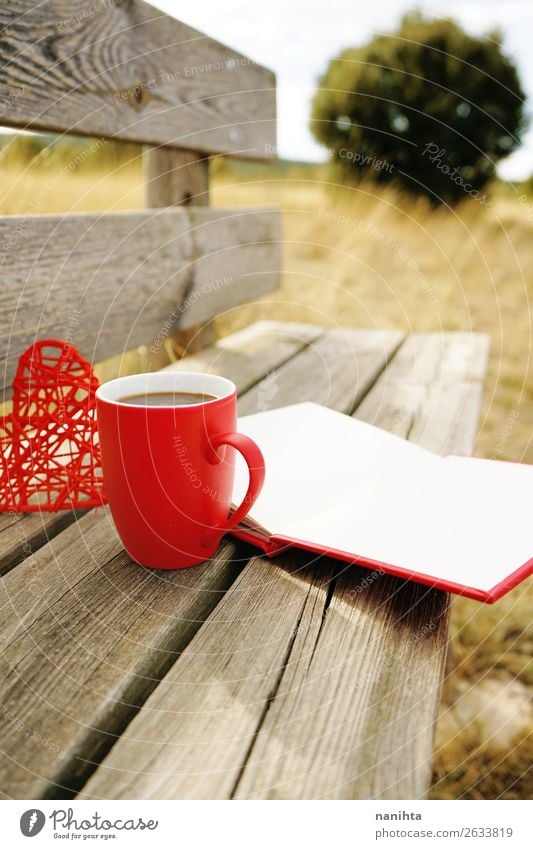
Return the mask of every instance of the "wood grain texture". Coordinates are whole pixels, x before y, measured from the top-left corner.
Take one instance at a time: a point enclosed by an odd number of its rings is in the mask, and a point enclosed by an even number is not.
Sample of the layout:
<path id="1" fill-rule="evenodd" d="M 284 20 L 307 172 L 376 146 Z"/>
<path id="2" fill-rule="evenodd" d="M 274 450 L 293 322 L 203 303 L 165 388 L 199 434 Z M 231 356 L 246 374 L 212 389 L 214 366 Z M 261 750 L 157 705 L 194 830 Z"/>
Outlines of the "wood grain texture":
<path id="1" fill-rule="evenodd" d="M 83 798 L 419 798 L 428 787 L 434 727 L 446 652 L 448 601 L 447 594 L 353 566 L 341 565 L 300 552 L 288 552 L 274 560 L 254 558 L 154 692 L 82 791 Z M 455 363 L 454 380 L 460 384 L 483 372 L 473 344 L 471 360 L 463 356 L 465 336 L 449 343 L 444 363 Z M 444 424 L 441 418 L 439 440 L 448 426 L 447 444 L 466 444 L 473 431 L 471 406 L 451 411 Z M 374 424 L 391 424 L 382 385 L 395 373 L 396 356 L 362 403 L 368 411 L 374 409 Z M 417 339 L 398 351 L 403 384 L 410 390 L 408 361 L 417 375 L 415 351 L 426 341 Z M 408 436 L 426 434 L 434 405 L 420 404 Z M 437 367 L 432 383 L 439 384 L 443 371 Z M 399 385 L 395 402 L 403 401 Z M 304 351 L 294 363 L 309 355 Z"/>
<path id="2" fill-rule="evenodd" d="M 315 627 L 311 633 L 299 629 L 281 681 L 269 709 L 254 738 L 253 748 L 233 792 L 234 798 L 255 798 L 410 799 L 423 797 L 429 782 L 435 722 L 445 661 L 449 612 L 447 594 L 350 565 L 343 565 L 327 588 L 308 597 L 308 608 L 314 612 Z"/>
<path id="3" fill-rule="evenodd" d="M 152 208 L 187 205 L 205 206 L 209 204 L 209 159 L 195 151 L 182 150 L 165 147 L 158 148 L 146 148 L 143 153 L 143 165 L 146 184 L 146 205 Z"/>
<path id="4" fill-rule="evenodd" d="M 378 331 L 343 328 L 329 329 L 299 356 L 281 368 L 271 372 L 241 399 L 239 409 L 241 416 L 302 401 L 311 400 L 342 412 L 351 412 L 364 396 L 404 338 L 404 334 L 397 331 Z"/>
<path id="5" fill-rule="evenodd" d="M 0 7 L 0 111 L 4 125 L 175 146 L 210 153 L 231 153 L 258 159 L 272 157 L 275 146 L 275 79 L 272 73 L 233 50 L 179 22 L 146 3 L 132 0 L 126 3 L 49 0 L 38 3 L 27 0 L 11 0 Z"/>
<path id="6" fill-rule="evenodd" d="M 241 407 L 245 407 L 248 390 L 257 385 L 262 385 L 262 379 L 266 376 L 267 381 L 276 370 L 287 365 L 295 354 L 317 343 L 318 339 L 324 335 L 325 331 L 323 327 L 295 322 L 260 321 L 227 337 L 223 337 L 211 346 L 163 369 L 163 371 L 205 371 L 227 377 L 239 386 L 239 393 L 247 393 L 240 399 Z"/>
<path id="7" fill-rule="evenodd" d="M 5 574 L 18 563 L 35 552 L 50 539 L 55 536 L 75 520 L 76 516 L 73 511 L 61 511 L 57 513 L 25 513 L 0 513 L 0 575 Z"/>
<path id="8" fill-rule="evenodd" d="M 198 639 L 193 641 L 164 679 L 164 684 L 148 702 L 139 722 L 134 721 L 80 794 L 80 798 L 147 798 L 226 799 L 231 798 L 260 723 L 272 706 L 272 699 L 288 667 L 295 639 L 299 639 L 310 648 L 320 626 L 322 611 L 317 601 L 325 599 L 334 569 L 333 561 L 323 564 L 316 560 L 310 565 L 304 552 L 291 552 L 271 562 L 262 556 L 251 559 L 245 582 L 238 578 L 231 589 L 226 593 Z"/>
<path id="9" fill-rule="evenodd" d="M 279 218 L 274 210 L 246 210 L 220 211 L 196 207 L 95 215 L 9 217 L 0 219 L 0 254 L 3 294 L 0 310 L 0 360 L 4 386 L 9 386 L 20 354 L 36 339 L 49 337 L 70 340 L 90 361 L 97 361 L 142 343 L 157 349 L 172 331 L 189 329 L 236 305 L 278 287 L 280 266 L 280 241 Z"/>
<path id="10" fill-rule="evenodd" d="M 198 152 L 165 147 L 146 147 L 143 153 L 143 163 L 146 186 L 146 207 L 153 208 L 180 206 L 209 206 L 209 159 Z M 178 357 L 197 351 L 214 343 L 214 333 L 213 322 L 208 320 L 201 325 L 170 334 L 167 344 L 171 346 L 170 350 Z"/>
<path id="11" fill-rule="evenodd" d="M 489 337 L 483 334 L 454 332 L 418 334 L 408 337 L 398 354 L 357 411 L 358 417 L 370 423 L 377 423 L 400 436 L 406 437 L 426 448 L 440 454 L 471 454 L 475 442 L 482 398 L 483 385 L 488 366 Z"/>
<path id="12" fill-rule="evenodd" d="M 0 593 L 3 694 L 0 711 L 0 792 L 9 797 L 24 798 L 72 795 L 112 743 L 178 652 L 243 566 L 248 548 L 228 541 L 219 551 L 213 565 L 175 573 L 152 573 L 134 566 L 123 552 L 106 509 L 87 514 L 41 549 L 34 546 L 32 556 L 12 570 L 0 583 Z M 216 371 L 222 363 L 241 392 L 268 371 L 302 349 L 322 331 L 319 327 L 268 322 L 229 337 L 196 357 L 178 367 Z M 17 534 L 16 525 L 38 522 L 59 522 L 64 515 L 71 523 L 76 518 L 71 513 L 48 516 L 0 516 L 0 545 L 4 553 L 3 534 Z"/>
<path id="13" fill-rule="evenodd" d="M 116 536 L 107 510 L 90 513 L 66 530 L 7 576 L 0 591 L 3 620 L 0 666 L 3 688 L 0 722 L 2 727 L 1 793 L 13 798 L 40 797 L 68 797 L 83 781 L 93 762 L 99 760 L 217 602 L 246 560 L 247 547 L 228 541 L 211 561 L 194 570 L 160 572 L 141 569 L 130 561 Z"/>

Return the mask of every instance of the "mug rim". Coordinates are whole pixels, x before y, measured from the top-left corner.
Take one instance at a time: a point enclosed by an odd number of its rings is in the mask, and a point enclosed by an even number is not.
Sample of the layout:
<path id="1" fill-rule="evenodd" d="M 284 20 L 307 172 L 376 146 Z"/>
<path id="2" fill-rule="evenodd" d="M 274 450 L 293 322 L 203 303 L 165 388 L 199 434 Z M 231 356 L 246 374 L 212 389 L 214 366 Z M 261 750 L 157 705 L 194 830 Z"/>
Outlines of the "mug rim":
<path id="1" fill-rule="evenodd" d="M 151 372 L 139 373 L 116 378 L 101 384 L 97 389 L 95 395 L 97 400 L 118 407 L 139 410 L 175 410 L 185 411 L 211 405 L 237 394 L 236 385 L 230 380 L 222 376 L 203 372 L 169 371 Z M 196 391 L 200 394 L 212 394 L 217 396 L 210 400 L 179 406 L 172 404 L 159 405 L 139 404 L 130 404 L 121 400 L 120 395 L 124 392 L 131 395 L 136 394 L 144 394 L 150 392 L 156 392 L 175 391 L 192 392 Z"/>

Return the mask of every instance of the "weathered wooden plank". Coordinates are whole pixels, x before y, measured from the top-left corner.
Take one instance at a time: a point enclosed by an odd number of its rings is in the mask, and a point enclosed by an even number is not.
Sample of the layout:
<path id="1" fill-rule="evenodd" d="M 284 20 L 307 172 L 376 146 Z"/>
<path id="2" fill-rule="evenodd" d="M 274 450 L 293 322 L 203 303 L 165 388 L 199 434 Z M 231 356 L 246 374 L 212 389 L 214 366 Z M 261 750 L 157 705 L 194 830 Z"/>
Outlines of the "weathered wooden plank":
<path id="1" fill-rule="evenodd" d="M 146 188 L 147 206 L 153 208 L 188 205 L 201 206 L 209 205 L 209 159 L 196 151 L 181 150 L 167 147 L 157 148 L 146 148 L 143 154 L 143 160 Z"/>
<path id="2" fill-rule="evenodd" d="M 311 345 L 315 345 L 325 332 L 323 327 L 295 322 L 260 321 L 242 330 L 221 339 L 211 346 L 164 368 L 163 371 L 205 371 L 227 377 L 238 385 L 240 393 L 247 393 L 239 400 L 243 407 L 250 388 L 260 384 L 265 375 L 267 383 L 278 368 L 285 367 L 294 355 Z M 266 384 L 262 384 L 264 393 Z"/>
<path id="3" fill-rule="evenodd" d="M 80 794 L 92 798 L 317 798 L 415 798 L 424 794 L 428 784 L 433 728 L 445 659 L 448 607 L 446 594 L 353 566 L 339 566 L 339 574 L 331 579 L 333 563 L 293 551 L 271 561 L 255 557 L 177 661 Z M 396 357 L 362 404 L 374 412 L 373 422 L 391 424 L 386 406 L 381 420 L 374 393 L 383 400 L 383 384 L 394 380 Z M 427 383 L 436 386 L 452 382 L 449 365 L 456 360 L 451 339 L 450 352 Z M 408 360 L 415 375 L 417 345 L 408 344 L 405 355 L 398 353 L 403 384 L 410 389 Z M 421 403 L 409 434 L 426 432 L 425 424 L 434 406 Z M 482 364 L 474 354 L 453 377 L 461 384 L 474 373 L 474 363 Z M 458 444 L 467 444 L 456 416 L 446 418 Z M 396 395 L 402 409 L 402 394 L 398 385 Z M 464 431 L 473 433 L 469 420 Z M 441 342 L 429 341 L 429 349 Z"/>
<path id="4" fill-rule="evenodd" d="M 143 212 L 97 215 L 9 217 L 0 219 L 0 253 L 3 293 L 0 309 L 0 360 L 4 385 L 11 382 L 20 353 L 37 338 L 53 337 L 71 341 L 93 362 L 144 342 L 157 350 L 170 332 L 194 326 L 224 310 L 278 287 L 280 263 L 279 217 L 274 210 L 245 210 L 225 211 L 184 207 Z"/>
<path id="5" fill-rule="evenodd" d="M 167 147 L 147 148 L 143 151 L 143 162 L 146 185 L 146 207 L 157 208 L 173 206 L 209 206 L 209 158 L 196 151 L 183 150 Z M 199 350 L 212 344 L 214 340 L 213 322 L 209 322 L 174 333 L 169 341 L 174 352 L 183 355 Z"/>
<path id="6" fill-rule="evenodd" d="M 22 563 L 0 582 L 3 697 L 0 713 L 0 793 L 21 799 L 73 793 L 92 769 L 91 761 L 101 758 L 163 672 L 245 562 L 247 549 L 230 542 L 220 550 L 213 564 L 206 567 L 174 573 L 150 573 L 132 565 L 122 551 L 107 510 L 92 511 Z M 216 371 L 220 365 L 243 391 L 268 371 L 308 345 L 322 330 L 297 324 L 265 322 L 234 335 L 177 367 Z M 7 514 L 0 538 L 22 519 Z M 25 519 L 58 521 L 58 517 L 34 516 Z"/>
<path id="7" fill-rule="evenodd" d="M 255 736 L 253 749 L 234 792 L 234 798 L 417 798 L 425 793 L 432 749 L 433 727 L 443 673 L 448 622 L 447 594 L 348 565 L 341 570 L 328 589 L 310 598 L 317 622 L 313 633 L 296 640 L 270 713 Z"/>
<path id="8" fill-rule="evenodd" d="M 253 742 L 258 726 L 285 671 L 289 672 L 294 640 L 298 638 L 305 651 L 310 651 L 312 636 L 319 631 L 323 607 L 319 608 L 318 600 L 325 598 L 334 570 L 333 560 L 322 564 L 317 557 L 311 565 L 304 552 L 290 552 L 271 562 L 262 557 L 254 557 L 250 562 L 245 582 L 242 574 L 223 598 L 202 632 L 202 639 L 193 641 L 167 675 L 147 703 L 140 722 L 133 722 L 81 792 L 80 798 L 147 798 L 224 799 L 231 798 L 247 753 Z"/>
<path id="9" fill-rule="evenodd" d="M 351 412 L 372 385 L 404 338 L 404 334 L 398 331 L 376 331 L 345 328 L 330 329 L 299 356 L 281 368 L 272 372 L 241 399 L 239 409 L 240 414 L 244 415 L 307 400 L 312 400 L 342 412 Z"/>
<path id="10" fill-rule="evenodd" d="M 212 153 L 237 153 L 240 157 L 269 158 L 275 149 L 275 75 L 235 51 L 207 37 L 144 2 L 86 4 L 86 0 L 35 3 L 30 0 L 12 0 L 0 7 L 0 108 L 3 125 L 114 138 L 145 143 L 163 144 Z"/>
<path id="11" fill-rule="evenodd" d="M 50 539 L 59 533 L 76 519 L 76 514 L 72 511 L 61 511 L 57 513 L 30 513 L 26 514 L 14 513 L 6 513 L 0 514 L 0 575 L 4 574 L 21 561 L 35 552 Z"/>
<path id="12" fill-rule="evenodd" d="M 447 611 L 445 595 L 387 577 L 379 580 L 372 592 L 367 587 L 368 571 L 351 565 L 335 580 L 338 566 L 332 559 L 311 558 L 303 552 L 289 552 L 270 561 L 263 557 L 253 558 L 152 696 L 81 792 L 81 798 L 278 798 L 355 797 L 354 784 L 361 777 L 371 783 L 376 765 L 364 760 L 364 748 L 369 742 L 369 713 L 374 712 L 385 730 L 400 711 L 394 751 L 412 766 L 411 735 L 417 732 L 418 715 L 409 714 L 415 692 L 420 699 L 420 670 L 426 667 L 438 679 L 442 672 L 442 646 L 446 639 Z M 429 612 L 434 625 L 426 641 L 414 637 L 427 625 Z M 392 671 L 401 662 L 406 663 L 400 684 Z M 385 695 L 379 684 L 394 679 L 394 688 Z"/>
<path id="13" fill-rule="evenodd" d="M 244 392 L 308 345 L 325 331 L 317 325 L 308 325 L 300 323 L 266 321 L 258 322 L 243 330 L 222 339 L 213 345 L 168 367 L 169 370 L 204 371 L 223 375 L 234 381 L 240 393 Z M 69 510 L 58 513 L 27 514 L 9 513 L 0 514 L 0 574 L 4 574 L 75 520 L 75 514 Z"/>
<path id="14" fill-rule="evenodd" d="M 9 574 L 16 580 L 4 583 L 0 592 L 3 617 L 1 671 L 3 696 L 0 719 L 3 731 L 0 787 L 7 796 L 26 799 L 29 790 L 39 796 L 67 796 L 79 786 L 93 761 L 97 762 L 164 673 L 246 562 L 246 546 L 227 541 L 210 562 L 197 569 L 165 573 L 140 569 L 129 560 L 111 526 L 107 510 L 89 513 Z"/>
<path id="15" fill-rule="evenodd" d="M 483 334 L 455 332 L 418 334 L 408 337 L 393 362 L 364 401 L 357 413 L 358 417 L 373 424 L 376 418 L 388 430 L 408 438 L 437 453 L 471 454 L 475 441 L 482 397 L 483 384 L 488 367 L 489 337 Z"/>

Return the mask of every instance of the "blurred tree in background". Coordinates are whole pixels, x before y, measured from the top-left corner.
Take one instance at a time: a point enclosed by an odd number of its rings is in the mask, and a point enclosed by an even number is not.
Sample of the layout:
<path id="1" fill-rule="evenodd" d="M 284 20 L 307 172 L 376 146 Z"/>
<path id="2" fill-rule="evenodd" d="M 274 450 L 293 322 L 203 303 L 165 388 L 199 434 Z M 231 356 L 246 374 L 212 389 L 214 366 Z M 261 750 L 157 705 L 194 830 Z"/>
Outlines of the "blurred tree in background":
<path id="1" fill-rule="evenodd" d="M 497 33 L 484 37 L 475 37 L 465 33 L 457 23 L 448 19 L 428 19 L 418 12 L 404 17 L 397 32 L 390 35 L 376 35 L 366 46 L 345 50 L 331 61 L 315 95 L 312 108 L 311 129 L 318 141 L 328 147 L 337 178 L 348 183 L 370 176 L 380 182 L 395 181 L 413 193 L 428 195 L 433 202 L 442 201 L 452 202 L 470 196 L 477 198 L 494 173 L 495 164 L 518 146 L 524 125 L 524 96 L 515 64 L 502 51 L 501 36 Z"/>

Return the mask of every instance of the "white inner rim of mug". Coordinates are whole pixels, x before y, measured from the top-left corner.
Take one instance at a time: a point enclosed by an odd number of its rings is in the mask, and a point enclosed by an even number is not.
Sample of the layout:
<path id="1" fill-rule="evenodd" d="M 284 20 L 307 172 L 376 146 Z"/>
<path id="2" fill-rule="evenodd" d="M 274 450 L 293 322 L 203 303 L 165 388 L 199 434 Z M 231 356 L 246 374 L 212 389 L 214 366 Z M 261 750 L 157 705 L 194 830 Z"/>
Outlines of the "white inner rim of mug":
<path id="1" fill-rule="evenodd" d="M 117 378 L 107 382 L 98 387 L 96 395 L 100 400 L 138 409 L 143 408 L 142 404 L 130 404 L 120 399 L 134 395 L 143 395 L 155 393 L 176 393 L 180 392 L 215 396 L 212 400 L 202 401 L 196 404 L 188 404 L 183 409 L 203 406 L 217 401 L 234 393 L 236 388 L 232 381 L 220 376 L 201 373 L 187 372 L 153 372 L 133 375 Z M 175 404 L 158 405 L 156 409 L 175 408 Z"/>

